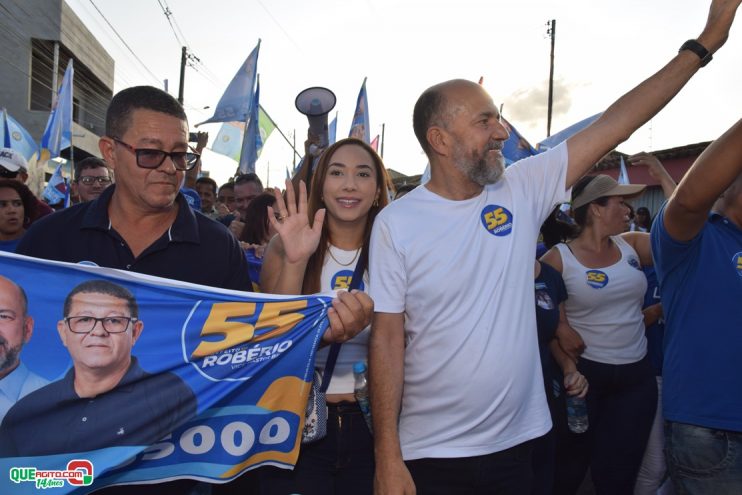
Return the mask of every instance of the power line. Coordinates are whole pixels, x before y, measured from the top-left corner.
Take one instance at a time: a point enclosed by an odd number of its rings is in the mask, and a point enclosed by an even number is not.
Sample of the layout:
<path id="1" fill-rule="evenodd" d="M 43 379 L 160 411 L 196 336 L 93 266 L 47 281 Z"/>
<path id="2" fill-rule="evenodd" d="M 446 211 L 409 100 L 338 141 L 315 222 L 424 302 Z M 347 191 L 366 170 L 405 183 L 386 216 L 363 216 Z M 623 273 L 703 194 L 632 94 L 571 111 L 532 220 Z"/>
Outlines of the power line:
<path id="1" fill-rule="evenodd" d="M 176 31 L 171 18 L 172 12 L 161 0 L 157 0 L 164 14 L 177 41 L 180 46 L 187 46 L 187 44 L 183 39 L 182 41 L 180 37 Z"/>
<path id="2" fill-rule="evenodd" d="M 154 79 L 160 81 L 161 79 L 153 73 L 135 53 L 104 15 L 92 0 L 89 0 L 90 2 L 99 14 L 113 31 L 119 39 L 135 58 L 147 71 Z"/>

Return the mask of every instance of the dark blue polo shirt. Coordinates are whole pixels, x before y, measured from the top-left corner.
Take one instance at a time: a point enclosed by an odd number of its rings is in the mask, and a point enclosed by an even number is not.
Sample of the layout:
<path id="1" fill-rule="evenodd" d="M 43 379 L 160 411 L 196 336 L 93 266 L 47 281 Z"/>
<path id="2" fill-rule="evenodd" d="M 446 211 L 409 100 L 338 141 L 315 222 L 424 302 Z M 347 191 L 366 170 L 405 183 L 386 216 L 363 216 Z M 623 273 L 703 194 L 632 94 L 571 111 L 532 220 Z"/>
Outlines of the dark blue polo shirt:
<path id="1" fill-rule="evenodd" d="M 191 209 L 182 194 L 177 195 L 178 213 L 173 224 L 161 237 L 143 251 L 138 257 L 134 257 L 126 242 L 112 227 L 108 215 L 108 206 L 115 189 L 114 184 L 105 190 L 98 199 L 76 205 L 47 216 L 35 222 L 24 236 L 15 252 L 21 254 L 44 259 L 69 262 L 88 261 L 100 266 L 127 270 L 182 281 L 214 287 L 248 291 L 252 290 L 247 263 L 238 242 L 224 226 Z"/>
<path id="2" fill-rule="evenodd" d="M 133 356 L 130 368 L 115 388 L 94 398 L 80 398 L 74 390 L 74 369 L 70 369 L 64 378 L 36 390 L 19 401 L 9 410 L 0 427 L 0 457 L 31 456 L 82 452 L 116 446 L 148 446 L 161 439 L 196 414 L 196 400 L 192 391 L 177 375 L 170 373 L 148 374 L 139 365 Z"/>

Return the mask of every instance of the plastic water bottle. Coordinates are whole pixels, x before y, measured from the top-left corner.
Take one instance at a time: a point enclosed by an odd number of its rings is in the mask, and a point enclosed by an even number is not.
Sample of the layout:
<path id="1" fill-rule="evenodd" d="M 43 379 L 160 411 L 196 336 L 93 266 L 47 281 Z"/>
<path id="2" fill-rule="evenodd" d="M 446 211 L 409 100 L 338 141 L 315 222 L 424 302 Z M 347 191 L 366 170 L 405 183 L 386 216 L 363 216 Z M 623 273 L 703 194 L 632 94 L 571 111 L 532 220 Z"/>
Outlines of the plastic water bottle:
<path id="1" fill-rule="evenodd" d="M 373 432 L 372 425 L 367 375 L 367 367 L 365 361 L 360 361 L 355 363 L 353 369 L 355 381 L 354 393 L 357 403 L 363 414 L 365 420 L 370 432 Z"/>
<path id="2" fill-rule="evenodd" d="M 569 430 L 574 433 L 583 433 L 587 431 L 588 427 L 588 419 L 586 402 L 584 398 L 580 398 L 577 396 L 566 396 L 567 414 L 567 419 Z"/>

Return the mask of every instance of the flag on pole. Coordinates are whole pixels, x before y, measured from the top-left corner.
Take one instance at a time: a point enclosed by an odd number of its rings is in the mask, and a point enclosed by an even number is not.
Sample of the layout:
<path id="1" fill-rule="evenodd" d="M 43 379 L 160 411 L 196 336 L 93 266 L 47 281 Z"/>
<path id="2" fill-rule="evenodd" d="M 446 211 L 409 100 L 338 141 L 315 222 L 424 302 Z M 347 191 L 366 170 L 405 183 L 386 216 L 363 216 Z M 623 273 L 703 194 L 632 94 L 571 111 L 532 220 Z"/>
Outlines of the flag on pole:
<path id="1" fill-rule="evenodd" d="M 555 147 L 559 144 L 590 125 L 602 115 L 602 112 L 601 112 L 576 123 L 561 131 L 545 139 L 536 145 L 536 149 L 539 153 L 551 148 Z"/>
<path id="2" fill-rule="evenodd" d="M 28 160 L 38 151 L 38 146 L 31 134 L 12 117 L 8 114 L 6 109 L 2 107 L 2 122 L 0 126 L 0 142 L 4 148 L 9 148 L 17 151 Z"/>
<path id="3" fill-rule="evenodd" d="M 43 199 L 47 201 L 48 204 L 53 205 L 63 201 L 65 207 L 69 206 L 69 188 L 62 172 L 62 164 L 59 164 L 55 170 L 42 194 Z"/>
<path id="4" fill-rule="evenodd" d="M 617 180 L 618 184 L 630 184 L 629 176 L 628 175 L 623 156 L 621 156 L 620 159 L 620 171 Z"/>
<path id="5" fill-rule="evenodd" d="M 51 112 L 40 144 L 41 152 L 40 150 L 41 161 L 60 156 L 60 151 L 71 146 L 72 128 L 73 98 L 73 80 L 74 76 L 73 61 L 74 60 L 70 59 L 64 75 L 62 83 L 56 98 L 53 99 Z"/>
<path id="6" fill-rule="evenodd" d="M 243 135 L 245 131 L 245 122 L 225 122 L 222 125 L 211 148 L 212 151 L 229 157 L 236 161 L 239 161 L 242 145 Z M 262 106 L 259 106 L 258 121 L 258 125 L 261 138 L 263 145 L 277 126 L 264 110 Z M 257 151 L 258 158 L 262 151 L 262 145 Z"/>
<path id="7" fill-rule="evenodd" d="M 337 111 L 335 116 L 328 126 L 328 141 L 330 145 L 335 143 L 336 141 L 337 129 Z"/>
<path id="8" fill-rule="evenodd" d="M 251 108 L 251 113 L 245 129 L 239 163 L 239 172 L 243 174 L 250 173 L 254 173 L 259 150 L 263 144 L 259 130 L 258 119 L 259 121 L 259 78 L 256 82 L 256 87 L 254 93 L 254 99 Z"/>
<path id="9" fill-rule="evenodd" d="M 509 133 L 509 137 L 503 144 L 502 152 L 505 159 L 505 165 L 508 166 L 517 161 L 527 157 L 537 154 L 536 150 L 529 143 L 517 130 L 517 129 L 504 118 L 502 118 L 502 123 Z"/>
<path id="10" fill-rule="evenodd" d="M 257 64 L 259 51 L 261 40 L 259 39 L 257 44 L 238 71 L 228 86 L 223 95 L 218 103 L 213 116 L 209 119 L 196 125 L 197 127 L 203 124 L 211 123 L 241 121 L 244 122 L 249 118 L 251 111 L 250 106 L 254 98 L 254 88 L 256 83 L 257 73 Z"/>
<path id="11" fill-rule="evenodd" d="M 370 145 L 378 154 L 378 148 L 380 135 L 379 137 L 378 133 L 377 136 L 371 141 Z"/>
<path id="12" fill-rule="evenodd" d="M 365 77 L 358 96 L 357 103 L 349 135 L 349 137 L 354 137 L 362 140 L 367 143 L 370 143 L 370 130 L 367 92 L 366 89 L 366 79 Z"/>

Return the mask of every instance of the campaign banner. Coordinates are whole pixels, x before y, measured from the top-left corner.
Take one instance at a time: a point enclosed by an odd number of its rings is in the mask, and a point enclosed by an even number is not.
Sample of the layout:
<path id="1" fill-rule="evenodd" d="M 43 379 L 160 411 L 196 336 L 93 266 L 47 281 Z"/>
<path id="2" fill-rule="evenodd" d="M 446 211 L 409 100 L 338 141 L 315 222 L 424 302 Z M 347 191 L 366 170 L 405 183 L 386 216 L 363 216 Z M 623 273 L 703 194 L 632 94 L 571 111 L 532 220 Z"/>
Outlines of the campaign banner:
<path id="1" fill-rule="evenodd" d="M 42 260 L 0 252 L 0 463 L 0 493 L 31 494 L 42 488 L 54 488 L 51 493 L 87 493 L 105 486 L 186 478 L 222 483 L 262 464 L 292 468 L 298 455 L 307 400 L 313 375 L 315 351 L 328 324 L 327 314 L 332 298 L 324 296 L 277 296 L 218 289 L 112 269 Z"/>

